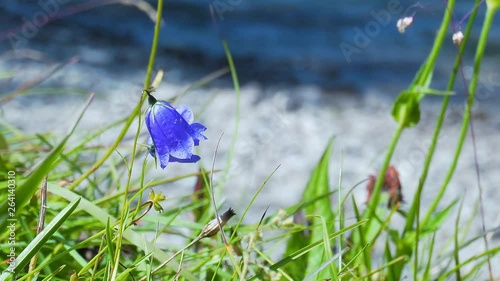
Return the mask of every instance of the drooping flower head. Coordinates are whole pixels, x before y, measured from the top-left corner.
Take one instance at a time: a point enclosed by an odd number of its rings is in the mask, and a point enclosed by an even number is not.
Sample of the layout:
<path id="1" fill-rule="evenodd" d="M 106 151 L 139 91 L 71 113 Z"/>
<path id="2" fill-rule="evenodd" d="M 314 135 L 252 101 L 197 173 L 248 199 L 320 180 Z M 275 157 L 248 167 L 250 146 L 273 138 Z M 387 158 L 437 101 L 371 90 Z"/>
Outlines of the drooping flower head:
<path id="1" fill-rule="evenodd" d="M 157 101 L 147 90 L 150 106 L 146 112 L 145 122 L 150 135 L 148 139 L 149 151 L 152 156 L 159 160 L 161 169 L 164 169 L 169 162 L 194 163 L 201 159 L 199 156 L 193 154 L 194 147 L 199 145 L 199 141 L 207 139 L 202 133 L 207 128 L 199 123 L 193 123 L 194 117 L 192 112 L 188 107 L 180 106 L 175 108 L 169 103 L 165 101 Z"/>

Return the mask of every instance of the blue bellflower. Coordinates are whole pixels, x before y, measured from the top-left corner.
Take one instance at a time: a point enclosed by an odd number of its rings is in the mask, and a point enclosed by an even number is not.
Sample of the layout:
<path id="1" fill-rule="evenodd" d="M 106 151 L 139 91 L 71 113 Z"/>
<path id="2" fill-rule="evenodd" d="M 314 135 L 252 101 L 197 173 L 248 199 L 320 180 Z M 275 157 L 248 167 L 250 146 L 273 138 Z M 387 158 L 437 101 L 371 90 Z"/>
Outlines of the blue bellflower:
<path id="1" fill-rule="evenodd" d="M 180 106 L 175 108 L 166 101 L 158 101 L 148 93 L 151 106 L 147 109 L 145 119 L 146 125 L 150 135 L 148 139 L 149 152 L 155 159 L 159 160 L 161 168 L 164 169 L 169 162 L 194 163 L 200 160 L 199 156 L 193 154 L 194 147 L 199 145 L 199 141 L 207 139 L 202 133 L 207 128 L 199 123 L 193 123 L 194 118 L 193 113 L 188 107 Z"/>

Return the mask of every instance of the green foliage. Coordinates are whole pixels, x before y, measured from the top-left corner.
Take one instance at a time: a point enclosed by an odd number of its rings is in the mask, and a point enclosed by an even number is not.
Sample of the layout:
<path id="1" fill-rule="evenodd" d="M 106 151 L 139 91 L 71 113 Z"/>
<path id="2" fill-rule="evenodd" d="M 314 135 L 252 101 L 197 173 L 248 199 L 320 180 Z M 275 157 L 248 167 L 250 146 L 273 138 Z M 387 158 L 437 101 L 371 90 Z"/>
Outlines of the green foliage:
<path id="1" fill-rule="evenodd" d="M 75 130 L 85 111 L 89 103 L 88 102 L 84 109 L 80 114 L 76 122 L 64 139 L 51 152 L 25 181 L 16 188 L 15 204 L 15 208 L 18 212 L 27 204 L 38 188 L 42 180 L 54 167 L 54 163 L 61 154 L 66 143 Z M 7 223 L 7 221 L 12 213 L 7 211 L 9 206 L 10 201 L 6 199 L 6 195 L 0 199 L 2 202 L 0 205 L 0 228 L 4 228 Z"/>
<path id="2" fill-rule="evenodd" d="M 328 165 L 333 144 L 333 140 L 330 140 L 328 145 L 316 168 L 315 168 L 301 198 L 306 202 L 311 201 L 311 203 L 304 207 L 301 211 L 305 217 L 304 221 L 305 229 L 291 235 L 286 247 L 285 255 L 289 255 L 308 245 L 313 241 L 324 239 L 324 235 L 333 230 L 333 222 L 334 216 L 329 197 L 320 197 L 323 195 L 330 194 L 328 174 Z M 294 280 L 302 280 L 307 276 L 313 272 L 327 259 L 329 250 L 328 251 L 324 248 L 319 248 L 298 258 L 295 263 L 285 267 L 286 270 Z M 327 274 L 323 272 L 319 274 L 318 278 L 326 278 Z M 325 225 L 324 229 L 318 228 L 324 223 Z M 329 240 L 324 240 L 325 244 L 329 244 Z"/>
<path id="3" fill-rule="evenodd" d="M 422 229 L 420 230 L 422 234 L 432 233 L 438 230 L 439 228 L 449 216 L 454 207 L 458 201 L 459 200 L 454 200 L 454 201 L 442 210 L 439 211 L 430 218 L 427 224 L 423 225 L 422 224 Z"/>
<path id="4" fill-rule="evenodd" d="M 238 206 L 239 220 L 229 222 L 223 233 L 211 238 L 199 236 L 214 217 L 214 211 L 223 203 L 221 188 L 228 179 L 238 136 L 240 95 L 237 70 L 226 42 L 222 42 L 235 88 L 237 105 L 232 142 L 224 169 L 213 171 L 200 167 L 199 172 L 150 180 L 146 149 L 138 145 L 141 126 L 137 129 L 132 147 L 118 147 L 134 121 L 141 123 L 140 114 L 144 100 L 144 96 L 129 115 L 101 130 L 88 132 L 85 138 L 75 139 L 75 130 L 85 111 L 80 114 L 68 134 L 62 137 L 48 134 L 28 137 L 10 125 L 2 123 L 0 135 L 0 228 L 7 229 L 10 209 L 15 204 L 15 226 L 9 231 L 0 233 L 0 254 L 7 258 L 11 251 L 10 234 L 15 233 L 17 259 L 11 273 L 2 271 L 0 280 L 154 280 L 354 280 L 400 280 L 404 278 L 415 280 L 472 280 L 476 271 L 484 268 L 500 251 L 500 247 L 493 247 L 466 259 L 460 256 L 461 250 L 484 238 L 483 233 L 465 241 L 472 219 L 467 226 L 460 226 L 460 211 L 456 219 L 452 250 L 445 247 L 436 256 L 436 235 L 457 208 L 457 199 L 442 207 L 442 199 L 457 165 L 469 123 L 483 55 L 495 13 L 500 5 L 494 0 L 486 1 L 488 8 L 477 47 L 473 75 L 469 89 L 469 96 L 455 154 L 451 158 L 449 169 L 429 208 L 424 209 L 420 206 L 427 176 L 457 74 L 477 11 L 473 10 L 447 89 L 431 89 L 434 68 L 448 29 L 454 2 L 450 0 L 444 15 L 442 24 L 427 58 L 411 83 L 396 99 L 391 112 L 398 125 L 388 148 L 368 206 L 361 205 L 354 197 L 331 185 L 329 168 L 333 147 L 333 139 L 329 140 L 324 152 L 313 171 L 298 203 L 273 213 L 264 212 L 258 222 L 244 223 L 245 218 L 278 168 L 272 172 L 252 196 L 247 206 Z M 420 102 L 427 95 L 435 95 L 444 100 L 415 194 L 408 195 L 410 206 L 407 211 L 397 204 L 390 209 L 383 202 L 389 197 L 382 192 L 384 177 L 403 132 L 417 125 L 421 119 Z M 167 199 L 157 188 L 163 185 L 174 185 L 185 178 L 196 178 L 197 183 L 192 194 Z M 158 1 L 154 41 L 143 87 L 148 88 L 151 84 L 161 19 L 162 1 Z M 113 144 L 103 148 L 92 147 L 89 142 L 118 126 L 123 126 Z M 6 102 L 21 95 L 34 95 L 43 90 L 28 87 L 2 96 L 1 102 Z M 35 86 L 66 65 L 62 63 L 30 86 Z M 15 198 L 8 195 L 10 180 L 17 183 Z M 221 75 L 225 70 L 202 80 L 201 86 Z M 222 173 L 221 181 L 212 182 L 211 173 Z M 39 186 L 47 175 L 46 193 Z M 431 269 L 435 263 L 442 265 L 438 274 Z M 332 195 L 338 191 L 338 204 L 332 204 Z M 45 221 L 50 222 L 39 233 L 35 230 Z M 403 225 L 393 225 L 395 216 L 404 221 Z M 62 89 L 43 89 L 52 93 L 63 93 Z M 40 204 L 40 197 L 47 197 L 46 208 Z M 16 73 L 2 72 L 8 78 Z M 352 207 L 343 206 L 350 199 Z M 140 172 L 132 170 L 138 166 L 142 168 Z M 150 196 L 142 194 L 150 188 Z M 286 246 L 281 254 L 278 246 Z M 171 243 L 170 237 L 180 242 Z M 14 175 L 8 171 L 19 171 Z"/>
<path id="5" fill-rule="evenodd" d="M 405 127 L 413 127 L 419 123 L 420 119 L 420 109 L 419 104 L 418 97 L 416 93 L 408 92 L 402 92 L 398 97 L 395 102 L 392 110 L 392 114 L 394 118 L 400 126 Z"/>
<path id="6" fill-rule="evenodd" d="M 81 199 L 77 199 L 64 208 L 51 222 L 46 228 L 37 235 L 35 239 L 29 243 L 19 255 L 16 259 L 16 264 L 12 271 L 4 271 L 0 276 L 0 280 L 7 280 L 20 273 L 23 268 L 29 263 L 30 259 L 38 253 L 47 241 L 61 226 L 69 217 L 77 207 Z"/>

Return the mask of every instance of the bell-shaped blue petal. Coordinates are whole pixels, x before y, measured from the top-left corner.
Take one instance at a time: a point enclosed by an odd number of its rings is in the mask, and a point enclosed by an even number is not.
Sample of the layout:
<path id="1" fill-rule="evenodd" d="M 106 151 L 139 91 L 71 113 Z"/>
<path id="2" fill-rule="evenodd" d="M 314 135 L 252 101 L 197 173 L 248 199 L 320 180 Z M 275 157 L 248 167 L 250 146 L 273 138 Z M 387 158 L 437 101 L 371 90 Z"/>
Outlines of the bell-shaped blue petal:
<path id="1" fill-rule="evenodd" d="M 146 113 L 146 125 L 150 135 L 148 141 L 149 151 L 152 156 L 159 160 L 161 168 L 164 169 L 169 162 L 194 163 L 200 160 L 199 156 L 193 154 L 194 146 L 199 145 L 199 141 L 207 139 L 202 133 L 207 128 L 198 123 L 193 123 L 194 116 L 191 110 L 187 107 L 179 107 L 175 108 L 167 102 L 163 101 L 158 101 L 149 107 Z"/>

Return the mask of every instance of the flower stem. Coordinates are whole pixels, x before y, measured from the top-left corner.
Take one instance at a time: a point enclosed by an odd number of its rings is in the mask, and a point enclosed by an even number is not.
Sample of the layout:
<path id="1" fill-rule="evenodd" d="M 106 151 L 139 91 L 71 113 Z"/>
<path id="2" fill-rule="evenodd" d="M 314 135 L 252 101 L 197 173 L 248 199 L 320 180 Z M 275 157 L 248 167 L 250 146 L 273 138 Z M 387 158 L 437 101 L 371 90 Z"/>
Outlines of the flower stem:
<path id="1" fill-rule="evenodd" d="M 144 89 L 144 92 L 147 94 L 148 98 L 148 102 L 150 106 L 154 105 L 157 101 L 157 99 L 152 95 L 150 90 L 148 89 Z"/>
<path id="2" fill-rule="evenodd" d="M 128 210 L 129 200 L 127 196 L 130 186 L 133 168 L 136 154 L 138 138 L 141 128 L 141 120 L 140 111 L 145 98 L 142 94 L 140 101 L 131 116 L 128 120 L 126 129 L 121 131 L 125 133 L 137 114 L 138 118 L 138 125 L 135 136 L 133 146 L 132 154 L 128 170 L 128 176 L 123 199 L 123 206 L 121 214 L 121 218 L 116 239 L 116 246 L 114 256 L 114 264 L 112 270 L 111 281 L 115 280 L 117 277 L 121 251 L 120 251 L 122 243 L 124 226 L 125 222 L 124 219 Z M 163 6 L 163 1 L 159 0 L 157 7 L 157 15 L 153 40 L 148 67 L 144 83 L 144 89 L 148 89 L 150 84 L 152 71 L 154 65 L 161 23 Z M 150 103 L 151 101 L 151 95 L 149 94 L 149 90 L 144 91 L 148 94 Z"/>
<path id="3" fill-rule="evenodd" d="M 380 197 L 380 191 L 383 183 L 385 179 L 385 175 L 386 173 L 400 137 L 405 127 L 405 126 L 399 124 L 394 134 L 390 144 L 383 164 L 376 181 L 374 190 L 373 191 L 373 195 L 369 202 L 367 211 L 365 214 L 365 218 L 372 218 L 375 213 Z M 365 227 L 369 227 L 371 220 L 366 223 Z"/>
<path id="4" fill-rule="evenodd" d="M 432 78 L 432 73 L 438 56 L 442 48 L 443 42 L 446 37 L 451 19 L 452 12 L 454 8 L 455 4 L 455 0 L 448 0 L 447 6 L 446 6 L 442 22 L 439 30 L 430 53 L 425 63 L 425 68 L 422 74 L 417 81 L 417 85 L 425 85 L 430 75 Z"/>
<path id="5" fill-rule="evenodd" d="M 421 197 L 427 177 L 429 168 L 431 164 L 446 114 L 450 98 L 450 95 L 444 95 L 439 115 L 437 119 L 430 146 L 425 159 L 422 172 L 419 179 L 417 190 L 416 192 L 406 219 L 405 228 L 401 236 L 404 237 L 415 228 L 416 242 L 414 249 L 416 258 L 418 257 L 419 245 L 420 227 L 425 224 L 419 224 Z M 460 46 L 459 51 L 456 57 L 453 69 L 445 91 L 451 91 L 455 83 L 458 72 L 461 66 L 462 57 L 470 35 L 478 11 L 477 7 L 483 0 L 476 0 L 475 6 L 470 14 L 470 19 L 465 33 L 463 42 Z M 414 258 L 414 268 L 418 268 L 418 259 Z M 418 223 L 414 226 L 415 220 Z M 418 273 L 415 269 L 414 274 Z M 417 278 L 415 274 L 413 279 Z M 451 12 L 450 6 L 448 9 Z M 397 255 L 401 253 L 398 251 Z"/>
<path id="6" fill-rule="evenodd" d="M 143 87 L 144 89 L 148 89 L 150 87 L 151 81 L 152 72 L 156 55 L 158 42 L 162 18 L 163 2 L 162 0 L 158 0 L 157 10 L 157 14 L 154 32 L 154 35 L 151 49 L 150 54 L 149 61 Z"/>
<path id="7" fill-rule="evenodd" d="M 442 104 L 439 115 L 437 119 L 431 143 L 424 163 L 424 167 L 420 177 L 418 186 L 415 198 L 419 199 L 414 200 L 410 209 L 409 213 L 415 213 L 415 208 L 419 208 L 420 204 L 420 197 L 423 191 L 424 184 L 427 178 L 429 168 L 432 161 L 439 136 L 446 115 L 446 111 L 449 103 L 450 97 L 449 95 L 444 95 Z M 485 0 L 476 0 L 476 3 L 470 16 L 470 19 L 465 33 L 463 42 L 460 46 L 447 87 L 445 91 L 451 91 L 455 83 L 457 75 L 461 65 L 462 57 L 466 47 L 478 10 L 476 5 Z M 406 221 L 405 232 L 411 231 L 415 220 L 413 216 L 409 216 Z"/>
<path id="8" fill-rule="evenodd" d="M 476 92 L 479 77 L 480 67 L 489 33 L 491 28 L 494 16 L 496 10 L 491 8 L 487 8 L 486 14 L 483 25 L 476 52 L 475 58 L 473 75 L 470 83 L 467 103 L 464 112 L 464 117 L 462 123 L 460 134 L 453 160 L 443 183 L 438 193 L 435 197 L 423 220 L 422 225 L 426 225 L 429 221 L 431 216 L 436 209 L 441 200 L 448 185 L 455 171 L 461 151 L 469 126 L 470 116 Z"/>
<path id="9" fill-rule="evenodd" d="M 423 70 L 414 81 L 411 87 L 425 85 L 432 73 L 436 61 L 447 33 L 447 32 L 451 18 L 451 12 L 454 8 L 455 2 L 454 0 L 449 0 L 446 8 L 441 25 L 428 58 L 427 59 Z M 400 136 L 405 127 L 400 125 L 394 135 L 381 170 L 377 179 L 373 192 L 373 196 L 370 200 L 367 213 L 365 217 L 370 218 L 375 212 L 376 207 L 379 202 L 381 188 L 384 181 L 386 172 Z M 370 220 L 365 226 L 365 227 L 370 225 Z M 400 122 L 400 124 L 404 124 L 407 122 Z"/>
<path id="10" fill-rule="evenodd" d="M 86 172 L 79 178 L 74 181 L 68 188 L 69 190 L 73 190 L 86 179 L 95 171 L 104 164 L 104 163 L 115 151 L 119 144 L 123 139 L 135 118 L 140 112 L 145 99 L 145 95 L 142 95 L 140 100 L 137 105 L 133 110 L 131 114 L 125 122 L 125 124 L 115 141 L 109 148 L 101 158 Z M 147 89 L 150 83 L 151 79 L 151 75 L 155 59 L 158 41 L 161 19 L 161 15 L 163 7 L 163 1 L 159 0 L 158 3 L 157 13 L 157 17 L 151 53 L 148 66 L 148 70 L 145 79 L 144 84 L 144 88 Z"/>

